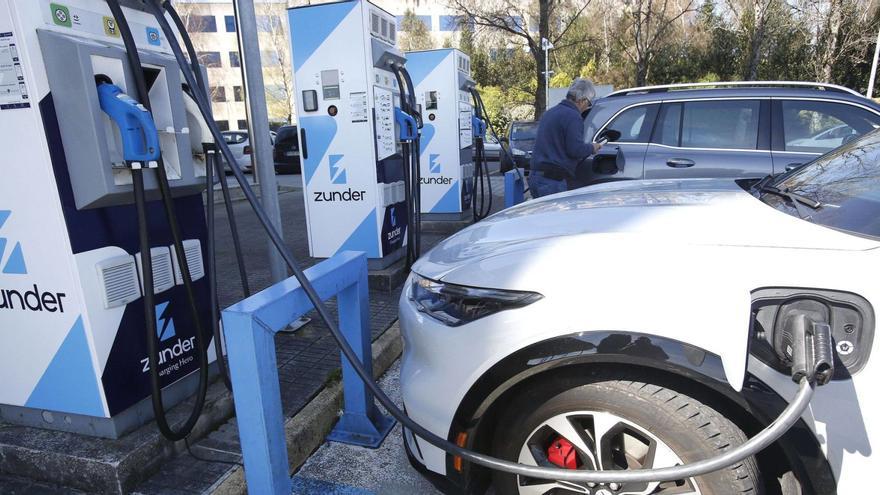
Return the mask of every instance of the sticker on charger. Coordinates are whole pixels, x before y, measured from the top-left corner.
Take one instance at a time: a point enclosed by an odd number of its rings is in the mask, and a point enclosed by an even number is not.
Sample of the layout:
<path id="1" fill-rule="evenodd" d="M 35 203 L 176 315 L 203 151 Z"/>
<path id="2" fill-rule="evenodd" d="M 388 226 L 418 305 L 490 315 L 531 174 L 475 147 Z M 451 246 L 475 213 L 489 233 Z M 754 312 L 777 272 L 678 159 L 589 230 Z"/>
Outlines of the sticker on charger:
<path id="1" fill-rule="evenodd" d="M 12 32 L 1 32 L 0 37 L 0 110 L 30 108 L 30 99 L 20 58 L 19 50 Z"/>

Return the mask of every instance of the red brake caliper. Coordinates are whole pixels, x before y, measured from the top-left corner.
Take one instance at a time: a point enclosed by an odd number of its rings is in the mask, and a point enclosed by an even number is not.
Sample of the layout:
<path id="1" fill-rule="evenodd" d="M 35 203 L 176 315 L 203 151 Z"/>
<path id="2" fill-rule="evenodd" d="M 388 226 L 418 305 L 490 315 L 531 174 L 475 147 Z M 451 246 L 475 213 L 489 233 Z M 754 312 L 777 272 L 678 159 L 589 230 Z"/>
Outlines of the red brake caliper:
<path id="1" fill-rule="evenodd" d="M 550 463 L 566 469 L 577 469 L 577 459 L 576 450 L 571 442 L 563 437 L 559 436 L 553 440 L 547 450 L 547 457 Z"/>

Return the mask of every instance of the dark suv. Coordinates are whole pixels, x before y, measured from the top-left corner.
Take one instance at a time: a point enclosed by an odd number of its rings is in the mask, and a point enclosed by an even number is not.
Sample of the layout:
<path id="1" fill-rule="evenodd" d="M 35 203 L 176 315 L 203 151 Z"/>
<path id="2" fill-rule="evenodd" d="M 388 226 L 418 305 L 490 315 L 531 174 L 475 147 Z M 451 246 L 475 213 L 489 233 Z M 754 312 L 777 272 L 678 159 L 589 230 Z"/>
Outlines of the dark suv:
<path id="1" fill-rule="evenodd" d="M 289 125 L 280 127 L 277 132 L 274 149 L 274 165 L 276 173 L 285 174 L 297 174 L 301 173 L 301 167 L 297 126 L 293 125 Z"/>
<path id="2" fill-rule="evenodd" d="M 512 158 L 518 168 L 529 169 L 529 164 L 534 146 L 538 126 L 538 122 L 534 121 L 515 121 L 510 124 L 507 136 L 502 137 L 502 145 L 508 149 L 510 153 L 500 152 L 500 168 L 503 173 L 513 168 Z"/>
<path id="3" fill-rule="evenodd" d="M 621 136 L 608 142 L 586 167 L 580 167 L 579 183 L 588 184 L 623 179 L 760 177 L 785 171 L 805 163 L 880 126 L 880 105 L 846 88 L 826 84 L 791 82 L 743 82 L 658 86 L 628 89 L 615 92 L 595 102 L 585 121 L 586 140 L 596 142 L 607 134 Z"/>

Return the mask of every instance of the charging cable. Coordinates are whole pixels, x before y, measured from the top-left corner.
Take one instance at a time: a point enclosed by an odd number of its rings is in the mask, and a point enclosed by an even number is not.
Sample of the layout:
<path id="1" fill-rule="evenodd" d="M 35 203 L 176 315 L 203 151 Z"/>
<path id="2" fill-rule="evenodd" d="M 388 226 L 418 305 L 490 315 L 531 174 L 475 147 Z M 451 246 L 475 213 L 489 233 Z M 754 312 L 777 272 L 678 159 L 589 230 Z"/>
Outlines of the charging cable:
<path id="1" fill-rule="evenodd" d="M 815 374 L 801 376 L 798 381 L 799 389 L 794 399 L 771 425 L 743 444 L 716 457 L 685 465 L 657 469 L 625 471 L 583 471 L 536 467 L 500 459 L 463 448 L 435 434 L 411 419 L 388 397 L 372 378 L 372 370 L 366 370 L 350 345 L 341 333 L 334 319 L 308 279 L 259 204 L 252 190 L 234 160 L 230 160 L 230 166 L 244 193 L 269 237 L 291 269 L 309 299 L 339 345 L 342 353 L 351 363 L 355 371 L 370 391 L 388 412 L 419 437 L 449 453 L 476 464 L 514 474 L 535 478 L 576 482 L 656 482 L 673 481 L 698 476 L 720 470 L 755 454 L 775 441 L 793 426 L 807 407 L 813 395 L 816 382 Z M 167 22 L 159 5 L 148 2 L 165 35 L 188 83 L 194 86 L 195 78 L 183 55 L 175 33 Z M 209 103 L 203 95 L 198 95 L 198 103 L 204 115 L 209 115 Z M 232 157 L 231 151 L 222 139 L 217 139 L 217 143 L 224 156 Z M 803 347 L 805 360 L 808 349 L 815 354 L 815 345 L 807 343 Z M 216 138 L 221 132 L 212 120 L 209 125 Z M 163 4 L 165 9 L 173 8 L 167 0 Z M 823 339 L 809 339 L 809 342 L 826 341 Z M 186 32 L 180 32 L 180 36 L 187 36 Z"/>

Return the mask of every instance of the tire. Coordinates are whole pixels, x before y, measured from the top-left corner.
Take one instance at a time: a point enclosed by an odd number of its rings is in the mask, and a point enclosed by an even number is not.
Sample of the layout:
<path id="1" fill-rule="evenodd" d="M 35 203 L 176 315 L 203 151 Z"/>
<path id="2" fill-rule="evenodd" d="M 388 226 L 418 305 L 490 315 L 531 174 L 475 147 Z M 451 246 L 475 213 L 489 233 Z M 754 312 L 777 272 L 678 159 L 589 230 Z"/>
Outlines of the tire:
<path id="1" fill-rule="evenodd" d="M 588 379 L 578 378 L 555 379 L 530 388 L 511 401 L 499 418 L 493 441 L 493 453 L 498 457 L 521 462 L 520 456 L 527 441 L 534 442 L 549 434 L 551 446 L 559 436 L 547 423 L 561 417 L 575 418 L 565 424 L 582 425 L 588 433 L 586 439 L 599 436 L 599 429 L 589 430 L 591 424 L 598 424 L 598 419 L 587 419 L 592 412 L 598 417 L 618 417 L 652 435 L 679 458 L 671 464 L 658 463 L 658 467 L 701 460 L 714 456 L 746 441 L 746 435 L 722 414 L 682 391 L 680 386 L 643 376 L 624 377 L 634 380 L 621 380 L 621 375 L 599 374 Z M 751 457 L 729 468 L 694 479 L 701 495 L 764 494 L 763 485 L 756 459 Z M 493 483 L 498 494 L 518 494 L 520 481 L 518 476 L 493 471 Z M 612 432 L 617 428 L 609 428 L 608 442 L 599 442 L 613 449 Z M 610 494 L 637 490 L 627 486 Z M 584 456 L 578 455 L 579 468 L 586 469 L 592 466 L 580 464 Z M 548 493 L 561 494 L 569 491 L 555 488 Z M 523 483 L 540 483 L 536 480 L 523 479 Z M 672 494 L 681 492 L 666 485 Z M 548 467 L 557 467 L 552 464 L 537 462 Z M 603 462 L 616 462 L 606 457 Z M 666 493 L 658 488 L 653 493 Z M 691 489 L 683 493 L 698 493 Z"/>

